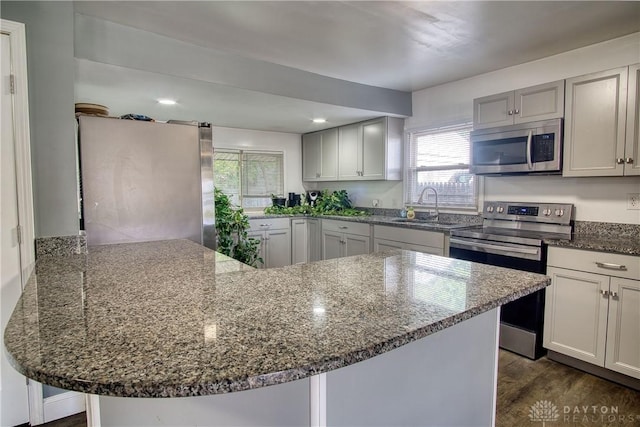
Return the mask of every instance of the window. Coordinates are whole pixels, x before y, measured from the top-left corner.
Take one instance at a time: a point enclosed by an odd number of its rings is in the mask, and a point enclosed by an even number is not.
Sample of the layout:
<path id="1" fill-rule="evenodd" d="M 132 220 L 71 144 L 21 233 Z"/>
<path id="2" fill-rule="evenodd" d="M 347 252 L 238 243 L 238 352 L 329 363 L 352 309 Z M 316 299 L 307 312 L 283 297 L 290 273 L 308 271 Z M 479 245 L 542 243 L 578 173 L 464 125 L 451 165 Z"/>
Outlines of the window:
<path id="1" fill-rule="evenodd" d="M 283 152 L 271 152 L 215 149 L 214 154 L 214 185 L 228 195 L 233 203 L 244 208 L 262 208 L 271 205 L 271 194 L 284 195 L 284 175 Z"/>
<path id="2" fill-rule="evenodd" d="M 409 132 L 408 137 L 408 153 L 406 167 L 405 201 L 407 205 L 416 205 L 421 194 L 426 187 L 434 187 L 438 194 L 438 207 L 454 209 L 477 209 L 477 178 L 469 173 L 470 139 L 471 123 L 449 127 Z M 422 202 L 427 206 L 435 207 L 435 199 L 432 192 L 427 191 Z"/>

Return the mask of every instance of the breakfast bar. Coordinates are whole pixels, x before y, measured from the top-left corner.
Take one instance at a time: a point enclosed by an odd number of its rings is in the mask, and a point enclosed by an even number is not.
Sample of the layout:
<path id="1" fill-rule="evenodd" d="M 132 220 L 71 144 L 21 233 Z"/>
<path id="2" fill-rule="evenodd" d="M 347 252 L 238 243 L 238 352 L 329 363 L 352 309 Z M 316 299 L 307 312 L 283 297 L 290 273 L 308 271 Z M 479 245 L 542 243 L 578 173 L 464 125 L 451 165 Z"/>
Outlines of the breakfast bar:
<path id="1" fill-rule="evenodd" d="M 467 262 L 412 251 L 396 250 L 259 271 L 185 239 L 89 247 L 89 254 L 40 259 L 10 319 L 4 338 L 12 365 L 26 377 L 57 387 L 89 394 L 89 418 L 103 426 L 178 425 L 493 425 L 495 415 L 499 306 L 550 285 L 548 276 Z"/>

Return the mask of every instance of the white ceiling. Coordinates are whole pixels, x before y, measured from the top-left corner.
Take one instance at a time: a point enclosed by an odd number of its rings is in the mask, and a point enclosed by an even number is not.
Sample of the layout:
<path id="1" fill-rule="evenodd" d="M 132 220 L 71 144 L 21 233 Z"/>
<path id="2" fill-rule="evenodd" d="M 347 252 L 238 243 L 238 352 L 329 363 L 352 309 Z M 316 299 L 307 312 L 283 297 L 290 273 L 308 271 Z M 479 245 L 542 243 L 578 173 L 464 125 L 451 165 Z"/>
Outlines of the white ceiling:
<path id="1" fill-rule="evenodd" d="M 90 2 L 75 2 L 75 12 L 162 35 L 227 54 L 291 68 L 346 81 L 409 92 L 526 62 L 635 32 L 640 31 L 640 2 L 544 1 L 511 2 L 457 1 L 372 2 L 358 1 L 299 1 L 277 2 L 266 1 L 130 2 Z M 301 111 L 301 104 L 311 102 L 277 94 L 251 94 L 257 99 L 248 109 L 246 94 L 238 93 L 243 102 L 235 106 L 233 92 L 243 88 L 208 86 L 212 94 L 223 91 L 224 104 L 215 107 L 196 99 L 203 90 L 190 89 L 181 100 L 186 113 L 198 121 L 203 107 L 215 125 L 295 132 L 312 131 L 307 117 L 297 117 L 292 112 Z M 90 101 L 113 105 L 122 103 L 122 97 L 116 102 L 116 94 L 126 89 L 112 79 L 107 86 L 105 71 L 89 73 L 80 69 L 77 92 L 80 101 Z M 333 125 L 354 119 L 370 117 L 376 113 L 363 109 L 325 104 L 334 116 Z M 261 108 L 271 95 L 282 108 L 277 110 Z M 135 90 L 150 96 L 154 85 L 152 79 Z M 128 86 L 143 77 L 133 75 L 130 80 L 124 76 L 119 81 Z M 144 105 L 132 105 L 126 112 L 143 112 Z M 171 83 L 158 73 L 157 86 Z M 202 82 L 185 82 L 179 84 L 200 86 Z M 93 91 L 101 96 L 91 100 Z"/>

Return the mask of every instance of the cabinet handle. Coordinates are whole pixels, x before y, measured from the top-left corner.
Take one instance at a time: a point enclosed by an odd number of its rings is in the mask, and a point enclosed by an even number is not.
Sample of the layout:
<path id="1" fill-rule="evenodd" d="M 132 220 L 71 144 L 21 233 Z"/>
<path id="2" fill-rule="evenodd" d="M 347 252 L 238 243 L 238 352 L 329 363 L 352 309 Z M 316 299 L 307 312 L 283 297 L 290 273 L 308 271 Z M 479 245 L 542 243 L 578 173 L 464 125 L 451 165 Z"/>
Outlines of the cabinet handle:
<path id="1" fill-rule="evenodd" d="M 348 227 L 346 226 L 340 226 L 337 228 L 342 229 L 348 229 Z"/>
<path id="2" fill-rule="evenodd" d="M 607 290 L 600 290 L 600 293 L 603 295 L 601 296 L 608 297 L 609 293 L 609 291 Z"/>
<path id="3" fill-rule="evenodd" d="M 633 162 L 633 158 L 627 157 L 626 159 L 626 163 L 628 164 L 632 164 Z"/>
<path id="4" fill-rule="evenodd" d="M 622 158 L 617 158 L 616 161 L 617 164 L 622 164 L 624 163 L 624 159 Z"/>
<path id="5" fill-rule="evenodd" d="M 611 292 L 611 298 L 616 299 L 618 299 L 618 293 L 616 292 Z"/>
<path id="6" fill-rule="evenodd" d="M 508 115 L 513 115 L 513 110 L 509 110 L 508 113 Z"/>
<path id="7" fill-rule="evenodd" d="M 519 114 L 520 113 L 518 109 L 515 109 L 514 113 L 517 114 Z"/>
<path id="8" fill-rule="evenodd" d="M 609 263 L 597 262 L 596 260 L 595 265 L 596 263 L 597 267 L 606 269 L 626 271 L 627 267 L 624 265 Z"/>
<path id="9" fill-rule="evenodd" d="M 271 224 L 265 223 L 264 224 L 260 224 L 261 227 L 266 227 L 271 226 Z"/>

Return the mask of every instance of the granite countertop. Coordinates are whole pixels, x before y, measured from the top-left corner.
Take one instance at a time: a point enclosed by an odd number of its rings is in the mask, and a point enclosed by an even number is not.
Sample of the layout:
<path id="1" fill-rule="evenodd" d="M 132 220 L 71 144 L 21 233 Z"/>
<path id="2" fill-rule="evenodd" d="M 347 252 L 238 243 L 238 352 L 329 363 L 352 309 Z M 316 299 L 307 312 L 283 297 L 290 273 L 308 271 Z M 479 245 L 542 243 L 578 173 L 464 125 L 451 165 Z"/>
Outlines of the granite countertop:
<path id="1" fill-rule="evenodd" d="M 623 236 L 615 237 L 607 235 L 591 234 L 574 234 L 571 239 L 549 239 L 544 241 L 549 245 L 554 246 L 614 253 L 629 255 L 640 256 L 640 237 Z"/>
<path id="2" fill-rule="evenodd" d="M 7 325 L 4 339 L 12 365 L 29 378 L 58 387 L 93 394 L 129 397 L 175 397 L 226 393 L 287 382 L 343 367 L 373 357 L 448 327 L 549 285 L 549 277 L 408 251 L 392 251 L 257 271 L 187 240 L 92 246 L 88 254 L 40 259 Z"/>
<path id="3" fill-rule="evenodd" d="M 249 214 L 249 219 L 295 217 L 310 218 L 329 219 L 354 222 L 367 223 L 375 225 L 380 225 L 391 226 L 421 230 L 444 232 L 446 235 L 451 230 L 478 225 L 477 216 L 465 215 L 459 215 L 459 217 L 468 217 L 475 222 L 453 221 L 444 221 L 434 222 L 417 219 L 411 220 L 404 218 L 380 215 L 356 216 L 345 216 L 323 215 L 316 216 L 294 215 Z"/>
<path id="4" fill-rule="evenodd" d="M 640 225 L 636 224 L 613 223 L 586 221 L 576 221 L 573 234 L 571 239 L 550 239 L 545 241 L 548 245 L 580 249 L 640 256 Z"/>

